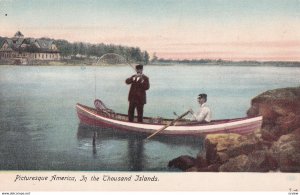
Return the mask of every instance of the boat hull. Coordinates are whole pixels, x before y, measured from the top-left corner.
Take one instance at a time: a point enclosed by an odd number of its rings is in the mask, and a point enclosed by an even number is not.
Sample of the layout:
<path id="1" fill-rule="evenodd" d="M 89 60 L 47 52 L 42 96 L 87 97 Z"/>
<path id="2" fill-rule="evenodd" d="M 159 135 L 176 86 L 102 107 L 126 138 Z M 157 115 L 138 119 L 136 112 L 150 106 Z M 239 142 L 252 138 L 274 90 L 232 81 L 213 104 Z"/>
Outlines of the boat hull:
<path id="1" fill-rule="evenodd" d="M 249 118 L 245 118 L 226 120 L 221 120 L 215 121 L 211 123 L 205 124 L 197 123 L 181 124 L 170 126 L 164 130 L 160 132 L 160 134 L 169 135 L 201 135 L 217 133 L 227 133 L 248 134 L 252 132 L 261 128 L 262 122 L 262 118 L 260 115 L 259 117 Z M 77 114 L 81 123 L 94 127 L 109 128 L 124 130 L 128 131 L 145 133 L 149 134 L 153 133 L 157 130 L 165 126 L 165 124 L 154 124 L 149 122 L 141 123 L 132 122 L 128 122 L 126 115 L 119 115 L 124 118 L 118 120 L 114 118 L 105 116 L 102 114 L 98 113 L 96 109 L 86 106 L 79 104 L 76 105 Z M 165 121 L 166 123 L 170 122 L 170 119 Z"/>

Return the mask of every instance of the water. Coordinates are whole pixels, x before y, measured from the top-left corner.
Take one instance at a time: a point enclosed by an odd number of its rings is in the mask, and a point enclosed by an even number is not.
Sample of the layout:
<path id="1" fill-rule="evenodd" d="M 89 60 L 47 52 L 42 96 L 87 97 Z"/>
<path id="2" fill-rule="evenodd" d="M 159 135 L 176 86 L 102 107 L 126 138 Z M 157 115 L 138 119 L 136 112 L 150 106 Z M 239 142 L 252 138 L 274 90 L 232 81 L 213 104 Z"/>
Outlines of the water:
<path id="1" fill-rule="evenodd" d="M 97 130 L 96 146 L 91 145 L 94 129 L 80 125 L 76 114 L 75 105 L 78 102 L 92 107 L 95 97 L 102 99 L 105 104 L 118 112 L 126 113 L 128 104 L 127 99 L 129 87 L 123 81 L 133 73 L 131 68 L 127 66 L 113 67 L 81 67 L 41 66 L 37 67 L 27 66 L 0 66 L 0 170 L 60 170 L 133 171 L 176 171 L 167 167 L 168 161 L 181 155 L 188 155 L 195 156 L 202 151 L 202 138 L 174 138 L 158 137 L 145 143 L 140 135 L 122 133 L 118 131 Z M 300 86 L 300 68 L 294 67 L 264 67 L 210 66 L 149 66 L 145 67 L 144 72 L 150 79 L 150 89 L 147 94 L 147 102 L 144 115 L 174 118 L 173 112 L 180 114 L 190 108 L 197 109 L 197 94 L 202 93 L 208 93 L 208 102 L 213 112 L 213 119 L 243 117 L 250 106 L 251 99 L 266 90 L 284 87 Z"/>

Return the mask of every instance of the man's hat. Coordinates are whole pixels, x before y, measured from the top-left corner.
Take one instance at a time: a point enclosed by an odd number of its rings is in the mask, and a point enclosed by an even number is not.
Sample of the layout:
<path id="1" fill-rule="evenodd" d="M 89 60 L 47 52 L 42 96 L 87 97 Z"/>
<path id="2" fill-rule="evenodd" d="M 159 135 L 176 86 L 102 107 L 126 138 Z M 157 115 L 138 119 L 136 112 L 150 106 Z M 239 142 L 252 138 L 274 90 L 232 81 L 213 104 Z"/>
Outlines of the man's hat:
<path id="1" fill-rule="evenodd" d="M 204 94 L 199 94 L 198 97 L 198 99 L 202 98 L 207 99 L 207 94 L 206 94 L 202 93 Z"/>
<path id="2" fill-rule="evenodd" d="M 136 65 L 135 69 L 136 67 L 136 71 L 137 70 L 143 69 L 143 65 L 139 64 L 137 65 Z"/>

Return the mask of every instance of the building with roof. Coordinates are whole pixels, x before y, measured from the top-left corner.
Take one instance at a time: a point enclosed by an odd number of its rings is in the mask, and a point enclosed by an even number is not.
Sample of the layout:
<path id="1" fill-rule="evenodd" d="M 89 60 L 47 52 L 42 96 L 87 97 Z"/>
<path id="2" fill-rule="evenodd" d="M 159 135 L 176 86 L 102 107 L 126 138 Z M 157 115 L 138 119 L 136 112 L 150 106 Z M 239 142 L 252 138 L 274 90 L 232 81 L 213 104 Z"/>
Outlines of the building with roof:
<path id="1" fill-rule="evenodd" d="M 19 64 L 24 64 L 40 60 L 45 61 L 60 60 L 61 57 L 58 49 L 52 40 L 40 39 L 28 38 L 24 38 L 24 36 L 19 30 L 14 36 L 14 37 L 6 39 L 2 44 L 0 48 L 0 59 L 9 60 L 13 60 L 15 64 L 16 63 Z"/>

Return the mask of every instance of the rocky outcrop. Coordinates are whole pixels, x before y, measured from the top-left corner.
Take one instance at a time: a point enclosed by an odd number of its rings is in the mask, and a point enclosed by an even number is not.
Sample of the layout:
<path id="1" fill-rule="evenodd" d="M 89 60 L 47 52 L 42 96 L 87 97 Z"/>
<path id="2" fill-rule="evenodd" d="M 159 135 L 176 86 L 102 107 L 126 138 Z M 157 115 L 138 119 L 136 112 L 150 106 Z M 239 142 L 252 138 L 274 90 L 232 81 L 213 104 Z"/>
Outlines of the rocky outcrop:
<path id="1" fill-rule="evenodd" d="M 300 127 L 300 87 L 295 88 L 288 88 L 272 90 L 263 93 L 252 99 L 251 104 L 251 108 L 247 111 L 248 116 L 254 116 L 263 115 L 263 120 L 262 129 L 261 131 L 263 139 L 272 141 L 276 141 L 281 136 L 290 133 L 294 130 Z"/>
<path id="2" fill-rule="evenodd" d="M 228 160 L 228 156 L 225 152 L 228 148 L 238 144 L 239 143 L 239 139 L 241 136 L 237 134 L 233 134 L 229 133 L 230 134 L 215 134 L 207 135 L 205 141 L 204 140 L 206 152 L 206 159 L 208 163 L 208 164 L 212 164 L 222 162 L 226 162 L 224 161 Z"/>
<path id="3" fill-rule="evenodd" d="M 185 167 L 184 171 L 201 171 L 210 172 L 214 171 L 235 172 L 266 172 L 271 171 L 294 172 L 300 172 L 300 87 L 295 88 L 288 88 L 272 90 L 263 93 L 252 100 L 252 105 L 247 114 L 252 117 L 262 115 L 263 119 L 262 129 L 249 135 L 227 134 L 219 134 L 207 135 L 204 142 L 205 154 L 189 160 L 189 166 L 185 166 L 181 164 L 181 168 Z M 186 155 L 184 159 L 189 159 Z"/>
<path id="4" fill-rule="evenodd" d="M 283 172 L 300 172 L 300 128 L 298 128 L 298 129 L 291 133 L 286 135 L 281 136 L 278 141 L 274 142 L 270 150 L 273 158 L 278 162 L 279 170 Z"/>
<path id="5" fill-rule="evenodd" d="M 277 164 L 266 150 L 259 150 L 259 151 L 255 151 L 251 153 L 248 155 L 243 154 L 236 157 L 232 158 L 227 162 L 220 166 L 219 171 L 232 172 L 267 172 L 271 170 L 275 170 L 277 168 Z"/>
<path id="6" fill-rule="evenodd" d="M 264 172 L 276 169 L 277 167 L 269 151 L 268 150 L 271 144 L 265 145 L 263 140 L 254 133 L 249 135 L 227 134 L 220 134 L 210 135 L 206 136 L 205 141 L 205 145 L 206 151 L 205 157 L 207 164 L 202 164 L 201 166 L 198 164 L 194 164 L 198 171 L 233 171 L 237 172 L 241 171 L 254 172 Z M 197 157 L 196 162 L 199 161 L 199 157 Z"/>

